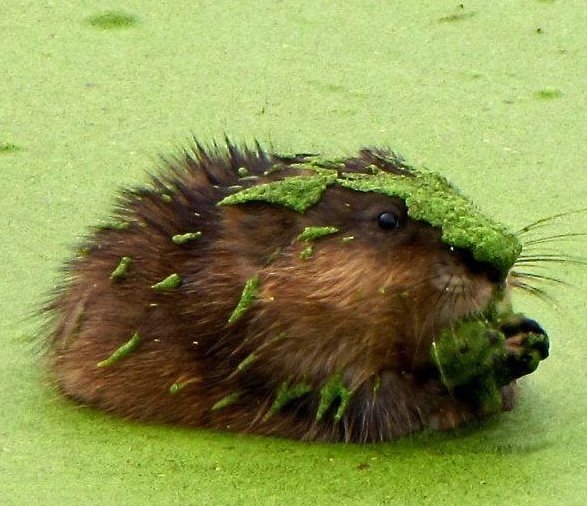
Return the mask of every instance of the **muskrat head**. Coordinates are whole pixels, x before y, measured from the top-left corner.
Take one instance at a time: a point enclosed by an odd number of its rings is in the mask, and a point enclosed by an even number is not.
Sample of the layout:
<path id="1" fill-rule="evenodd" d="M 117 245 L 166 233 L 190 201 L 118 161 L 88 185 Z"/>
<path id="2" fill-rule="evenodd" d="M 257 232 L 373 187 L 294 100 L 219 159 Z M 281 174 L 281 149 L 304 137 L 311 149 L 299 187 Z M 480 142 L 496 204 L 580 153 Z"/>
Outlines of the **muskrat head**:
<path id="1" fill-rule="evenodd" d="M 366 160 L 363 152 L 363 159 L 346 160 L 332 183 L 326 185 L 318 201 L 302 211 L 254 198 L 225 209 L 224 245 L 234 251 L 246 279 L 258 275 L 259 285 L 256 305 L 234 332 L 247 336 L 238 351 L 263 357 L 258 366 L 268 368 L 267 377 L 275 377 L 276 365 L 281 377 L 306 381 L 310 378 L 323 379 L 339 371 L 353 371 L 351 382 L 359 382 L 384 370 L 408 371 L 430 366 L 430 344 L 440 330 L 467 316 L 482 313 L 504 294 L 506 271 L 476 258 L 470 249 L 445 243 L 442 228 L 411 216 L 404 197 L 351 188 L 344 182 L 364 174 L 372 177 L 374 169 L 410 178 L 415 176 L 401 165 L 384 163 L 378 158 Z"/>

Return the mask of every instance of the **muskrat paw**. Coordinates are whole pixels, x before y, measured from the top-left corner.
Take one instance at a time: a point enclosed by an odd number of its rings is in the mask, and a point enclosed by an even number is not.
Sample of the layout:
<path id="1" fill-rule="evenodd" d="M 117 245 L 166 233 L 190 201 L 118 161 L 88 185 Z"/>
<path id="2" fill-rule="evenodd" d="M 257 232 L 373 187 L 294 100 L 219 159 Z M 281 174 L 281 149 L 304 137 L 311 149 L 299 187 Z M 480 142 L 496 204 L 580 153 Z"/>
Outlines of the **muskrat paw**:
<path id="1" fill-rule="evenodd" d="M 504 366 L 512 380 L 531 373 L 538 367 L 539 362 L 547 358 L 549 354 L 549 342 L 548 335 L 536 321 L 527 318 L 522 315 L 516 315 L 500 325 L 500 331 L 506 336 L 505 345 L 507 351 Z"/>

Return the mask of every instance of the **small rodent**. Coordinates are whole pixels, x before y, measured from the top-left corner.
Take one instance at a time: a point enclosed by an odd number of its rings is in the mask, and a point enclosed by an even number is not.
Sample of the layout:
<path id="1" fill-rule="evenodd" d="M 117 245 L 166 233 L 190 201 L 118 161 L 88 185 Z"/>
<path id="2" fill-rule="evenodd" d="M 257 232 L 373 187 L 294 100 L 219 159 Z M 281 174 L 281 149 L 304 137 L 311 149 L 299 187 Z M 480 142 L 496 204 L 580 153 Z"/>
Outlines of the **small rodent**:
<path id="1" fill-rule="evenodd" d="M 496 298 L 506 302 L 510 284 L 508 272 L 476 259 L 469 249 L 446 245 L 439 228 L 409 217 L 405 199 L 328 184 L 315 202 L 301 210 L 273 203 L 270 198 L 220 206 L 222 200 L 245 189 L 294 178 L 297 183 L 312 175 L 313 155 L 279 156 L 260 148 L 238 148 L 227 140 L 227 148 L 194 146 L 193 150 L 166 162 L 165 170 L 151 179 L 150 186 L 123 191 L 112 224 L 96 228 L 65 268 L 65 279 L 46 309 L 52 320 L 48 355 L 52 374 L 61 393 L 80 402 L 129 419 L 325 441 L 373 442 L 396 438 L 425 428 L 448 429 L 489 413 L 466 388 L 448 389 L 431 357 L 431 346 L 441 331 L 472 315 L 483 313 Z M 543 336 L 539 359 L 547 356 L 546 334 L 536 322 L 517 315 L 495 324 L 507 339 L 504 346 L 517 369 L 499 388 L 498 411 L 512 408 L 515 378 L 534 369 L 525 365 L 528 335 Z M 371 148 L 333 164 L 315 162 L 316 167 L 352 174 L 385 173 L 411 177 L 408 166 L 390 150 Z"/>

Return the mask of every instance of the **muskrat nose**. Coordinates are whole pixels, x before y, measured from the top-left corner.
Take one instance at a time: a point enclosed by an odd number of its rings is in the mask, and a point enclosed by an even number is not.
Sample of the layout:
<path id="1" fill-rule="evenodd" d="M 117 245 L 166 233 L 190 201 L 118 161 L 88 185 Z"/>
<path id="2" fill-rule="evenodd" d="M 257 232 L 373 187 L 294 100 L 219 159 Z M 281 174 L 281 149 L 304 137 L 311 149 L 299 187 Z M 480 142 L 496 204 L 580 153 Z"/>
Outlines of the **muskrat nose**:
<path id="1" fill-rule="evenodd" d="M 451 252 L 458 256 L 462 263 L 464 263 L 470 272 L 474 274 L 485 274 L 490 282 L 496 284 L 503 284 L 507 276 L 507 272 L 505 273 L 501 271 L 491 264 L 485 262 L 481 262 L 475 259 L 471 251 L 466 249 L 451 247 Z"/>

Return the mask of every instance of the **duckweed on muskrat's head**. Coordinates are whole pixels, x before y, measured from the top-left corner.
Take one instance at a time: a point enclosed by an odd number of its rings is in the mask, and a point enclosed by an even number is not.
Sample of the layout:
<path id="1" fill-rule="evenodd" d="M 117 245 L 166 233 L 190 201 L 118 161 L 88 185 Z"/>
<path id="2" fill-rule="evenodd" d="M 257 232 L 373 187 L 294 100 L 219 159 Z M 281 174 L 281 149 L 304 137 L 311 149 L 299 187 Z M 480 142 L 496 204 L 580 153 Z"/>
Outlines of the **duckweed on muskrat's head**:
<path id="1" fill-rule="evenodd" d="M 514 263 L 522 248 L 520 240 L 503 226 L 482 214 L 475 205 L 443 177 L 435 172 L 411 167 L 402 162 L 401 171 L 387 172 L 373 164 L 371 174 L 347 172 L 343 160 L 339 163 L 310 159 L 299 164 L 298 168 L 310 171 L 308 175 L 285 177 L 281 180 L 263 184 L 239 191 L 221 200 L 219 205 L 232 205 L 255 201 L 262 201 L 283 206 L 301 213 L 318 202 L 328 187 L 336 185 L 359 192 L 373 192 L 403 199 L 406 203 L 408 215 L 415 220 L 423 221 L 441 230 L 443 242 L 450 246 L 469 250 L 477 261 L 492 265 L 505 274 Z M 397 165 L 399 157 L 391 152 L 384 162 Z"/>

